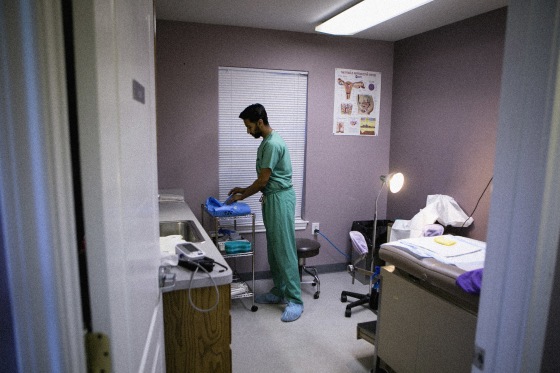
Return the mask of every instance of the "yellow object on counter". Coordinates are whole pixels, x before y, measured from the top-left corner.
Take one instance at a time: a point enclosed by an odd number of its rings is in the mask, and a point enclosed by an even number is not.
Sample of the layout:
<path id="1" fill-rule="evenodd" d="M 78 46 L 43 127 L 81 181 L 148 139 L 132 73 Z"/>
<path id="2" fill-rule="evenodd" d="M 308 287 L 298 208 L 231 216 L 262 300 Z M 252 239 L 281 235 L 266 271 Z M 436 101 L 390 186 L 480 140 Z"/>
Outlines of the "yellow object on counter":
<path id="1" fill-rule="evenodd" d="M 455 244 L 456 244 L 457 241 L 456 241 L 444 236 L 437 236 L 439 237 L 435 237 L 434 240 L 435 242 L 446 246 L 451 246 Z"/>

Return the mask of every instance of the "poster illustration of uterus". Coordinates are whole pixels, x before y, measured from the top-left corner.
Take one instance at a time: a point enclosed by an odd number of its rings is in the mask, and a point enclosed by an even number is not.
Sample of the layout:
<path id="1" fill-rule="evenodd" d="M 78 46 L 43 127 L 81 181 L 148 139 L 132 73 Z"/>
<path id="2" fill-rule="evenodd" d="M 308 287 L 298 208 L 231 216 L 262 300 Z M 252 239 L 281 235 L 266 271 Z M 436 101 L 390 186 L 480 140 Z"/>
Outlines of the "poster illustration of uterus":
<path id="1" fill-rule="evenodd" d="M 333 134 L 340 135 L 378 136 L 379 130 L 379 114 L 381 82 L 381 73 L 375 72 L 338 68 L 335 71 L 335 85 L 333 127 Z"/>

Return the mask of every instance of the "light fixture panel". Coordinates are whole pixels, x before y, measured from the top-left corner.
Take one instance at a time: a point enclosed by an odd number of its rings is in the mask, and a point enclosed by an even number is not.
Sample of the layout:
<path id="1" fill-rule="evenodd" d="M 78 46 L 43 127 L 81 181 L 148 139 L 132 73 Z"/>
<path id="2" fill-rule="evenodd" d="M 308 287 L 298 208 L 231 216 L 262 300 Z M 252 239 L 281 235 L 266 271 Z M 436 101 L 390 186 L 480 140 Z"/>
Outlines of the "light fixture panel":
<path id="1" fill-rule="evenodd" d="M 386 21 L 432 1 L 433 0 L 365 0 L 361 2 L 337 15 L 316 27 L 315 30 L 318 32 L 336 35 L 352 35 Z"/>

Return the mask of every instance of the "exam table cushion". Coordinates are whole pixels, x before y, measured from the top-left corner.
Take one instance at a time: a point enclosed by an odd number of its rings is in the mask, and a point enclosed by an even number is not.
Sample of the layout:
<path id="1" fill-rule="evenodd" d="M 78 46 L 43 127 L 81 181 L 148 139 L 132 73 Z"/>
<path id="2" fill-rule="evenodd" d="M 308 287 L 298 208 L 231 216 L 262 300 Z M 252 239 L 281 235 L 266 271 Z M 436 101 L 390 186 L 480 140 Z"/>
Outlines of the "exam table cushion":
<path id="1" fill-rule="evenodd" d="M 419 258 L 400 248 L 385 244 L 379 251 L 380 258 L 389 264 L 394 266 L 399 270 L 419 280 L 420 285 L 422 283 L 428 284 L 446 294 L 455 300 L 471 308 L 478 309 L 479 295 L 469 293 L 460 288 L 456 283 L 458 277 L 467 271 L 455 266 L 443 263 L 433 258 Z"/>

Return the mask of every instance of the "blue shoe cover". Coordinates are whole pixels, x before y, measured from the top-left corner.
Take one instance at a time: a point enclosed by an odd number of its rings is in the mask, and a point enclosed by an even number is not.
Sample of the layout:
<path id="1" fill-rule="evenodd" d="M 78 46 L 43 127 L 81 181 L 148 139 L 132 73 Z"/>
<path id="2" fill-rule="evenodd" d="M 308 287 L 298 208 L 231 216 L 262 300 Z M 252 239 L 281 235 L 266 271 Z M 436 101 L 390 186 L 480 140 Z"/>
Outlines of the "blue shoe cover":
<path id="1" fill-rule="evenodd" d="M 262 304 L 276 304 L 285 303 L 285 301 L 280 297 L 273 294 L 269 292 L 264 294 L 259 294 L 255 296 L 255 303 Z"/>
<path id="2" fill-rule="evenodd" d="M 289 322 L 297 320 L 301 315 L 304 309 L 303 304 L 294 303 L 289 301 L 282 315 L 281 320 L 284 322 Z"/>

